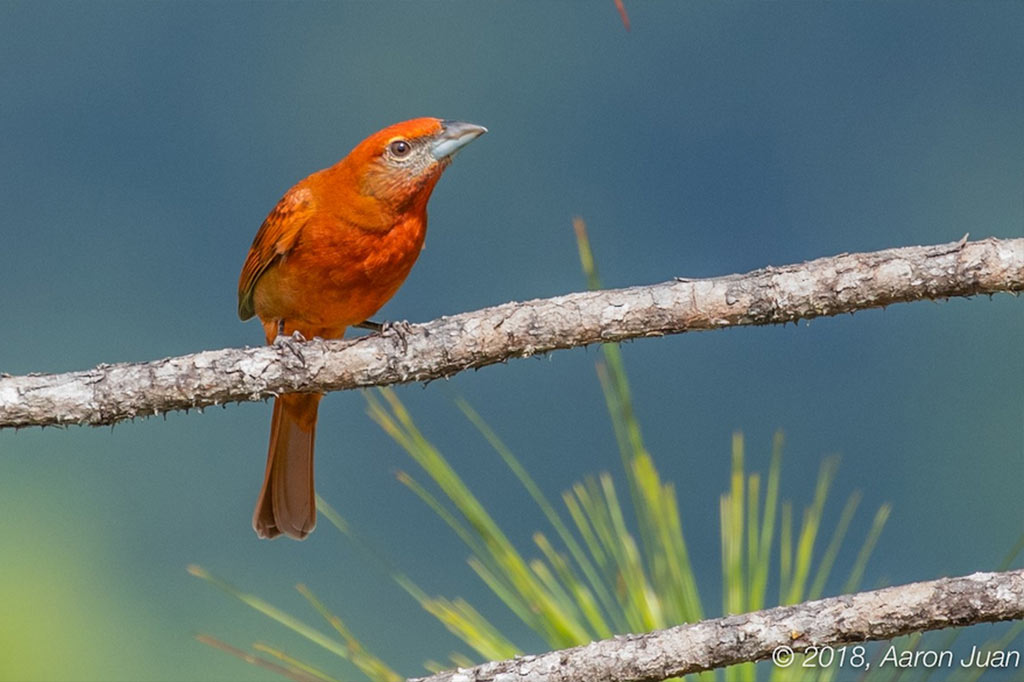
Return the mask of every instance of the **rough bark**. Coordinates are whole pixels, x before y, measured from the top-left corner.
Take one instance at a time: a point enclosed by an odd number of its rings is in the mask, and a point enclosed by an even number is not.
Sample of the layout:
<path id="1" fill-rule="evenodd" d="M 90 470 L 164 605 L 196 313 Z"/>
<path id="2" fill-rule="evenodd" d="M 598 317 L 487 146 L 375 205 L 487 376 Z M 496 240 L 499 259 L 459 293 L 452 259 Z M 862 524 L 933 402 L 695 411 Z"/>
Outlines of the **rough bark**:
<path id="1" fill-rule="evenodd" d="M 656 285 L 571 294 L 547 299 L 511 303 L 413 325 L 400 325 L 383 334 L 338 341 L 285 342 L 266 347 L 216 350 L 142 363 L 102 365 L 91 370 L 61 374 L 0 377 L 0 428 L 75 424 L 104 425 L 135 417 L 246 400 L 259 400 L 284 392 L 330 391 L 399 383 L 428 381 L 518 357 L 589 344 L 744 325 L 776 324 L 857 311 L 902 302 L 1024 290 L 1024 239 L 987 240 L 839 255 L 785 267 L 768 267 L 748 273 L 698 280 L 680 279 Z"/>
<path id="2" fill-rule="evenodd" d="M 640 635 L 621 636 L 569 649 L 508 660 L 412 679 L 407 682 L 654 682 L 691 673 L 769 658 L 780 646 L 802 652 L 809 647 L 838 646 L 861 641 L 890 639 L 914 632 L 955 626 L 1024 618 L 1024 569 L 1002 573 L 983 573 L 905 585 L 710 620 Z M 865 670 L 864 666 L 848 659 L 836 679 L 855 679 Z"/>

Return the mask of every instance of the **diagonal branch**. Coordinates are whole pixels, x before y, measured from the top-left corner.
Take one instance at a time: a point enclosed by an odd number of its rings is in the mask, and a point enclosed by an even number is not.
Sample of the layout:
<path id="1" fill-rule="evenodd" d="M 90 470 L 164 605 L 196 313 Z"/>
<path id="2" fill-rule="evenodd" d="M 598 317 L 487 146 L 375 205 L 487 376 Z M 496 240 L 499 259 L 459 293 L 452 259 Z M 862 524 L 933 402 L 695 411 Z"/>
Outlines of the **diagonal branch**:
<path id="1" fill-rule="evenodd" d="M 773 657 L 777 665 L 800 665 L 786 653 L 869 640 L 884 640 L 919 631 L 1024 618 L 1024 569 L 1002 573 L 978 573 L 968 576 L 916 583 L 704 621 L 640 635 L 621 636 L 565 650 L 516 658 L 409 680 L 413 682 L 496 682 L 500 680 L 528 680 L 532 682 L 655 682 L 692 673 Z M 841 663 L 838 655 L 831 664 L 845 668 L 838 677 L 848 679 L 861 675 L 874 663 L 852 654 Z M 950 655 L 948 668 L 961 667 L 961 660 Z"/>
<path id="2" fill-rule="evenodd" d="M 590 344 L 743 325 L 776 324 L 911 301 L 1024 290 L 1024 239 L 965 241 L 835 256 L 783 267 L 769 267 L 744 274 L 696 280 L 682 279 L 655 285 L 579 293 L 525 302 L 515 302 L 413 325 L 400 325 L 384 334 L 337 341 L 283 342 L 267 347 L 217 350 L 143 363 L 102 365 L 91 370 L 50 375 L 0 376 L 0 427 L 82 424 L 99 425 L 171 411 L 265 398 L 284 392 L 331 391 L 399 383 L 428 381 L 519 357 Z"/>

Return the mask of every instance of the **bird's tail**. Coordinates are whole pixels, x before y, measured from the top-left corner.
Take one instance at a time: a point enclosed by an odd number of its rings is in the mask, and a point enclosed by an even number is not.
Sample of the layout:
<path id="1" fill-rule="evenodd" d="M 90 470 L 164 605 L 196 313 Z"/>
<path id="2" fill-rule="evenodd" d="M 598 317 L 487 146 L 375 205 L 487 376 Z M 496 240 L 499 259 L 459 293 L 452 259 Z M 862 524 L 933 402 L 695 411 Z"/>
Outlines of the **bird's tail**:
<path id="1" fill-rule="evenodd" d="M 275 399 L 265 477 L 253 519 L 253 527 L 261 538 L 273 538 L 283 533 L 295 539 L 303 539 L 313 530 L 316 520 L 313 463 L 315 430 L 318 406 L 322 394 L 285 394 Z"/>

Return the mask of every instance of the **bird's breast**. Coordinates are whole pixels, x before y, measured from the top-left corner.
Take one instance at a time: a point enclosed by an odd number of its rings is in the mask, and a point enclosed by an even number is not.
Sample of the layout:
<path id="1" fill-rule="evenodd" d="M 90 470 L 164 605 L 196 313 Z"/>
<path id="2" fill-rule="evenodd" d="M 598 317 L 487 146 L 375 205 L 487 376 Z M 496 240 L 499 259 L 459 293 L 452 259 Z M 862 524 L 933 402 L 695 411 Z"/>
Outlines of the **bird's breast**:
<path id="1" fill-rule="evenodd" d="M 263 319 L 270 317 L 299 321 L 316 328 L 350 326 L 369 319 L 392 297 L 407 277 L 422 248 L 426 230 L 426 216 L 404 216 L 386 230 L 368 230 L 335 218 L 315 219 L 306 225 L 297 243 L 260 282 L 256 292 L 257 311 Z"/>

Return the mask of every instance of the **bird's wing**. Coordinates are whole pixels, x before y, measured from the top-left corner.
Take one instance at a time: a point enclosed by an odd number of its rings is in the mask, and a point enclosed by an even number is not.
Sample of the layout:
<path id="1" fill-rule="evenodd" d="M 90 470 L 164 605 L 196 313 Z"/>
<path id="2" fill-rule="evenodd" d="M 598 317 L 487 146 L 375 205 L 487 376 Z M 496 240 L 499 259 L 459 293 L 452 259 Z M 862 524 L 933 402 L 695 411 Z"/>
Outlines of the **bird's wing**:
<path id="1" fill-rule="evenodd" d="M 238 290 L 238 313 L 242 321 L 254 316 L 253 293 L 257 281 L 277 259 L 286 254 L 293 248 L 303 227 L 311 218 L 315 210 L 313 194 L 308 187 L 295 187 L 285 194 L 265 220 L 256 235 L 240 275 Z"/>

